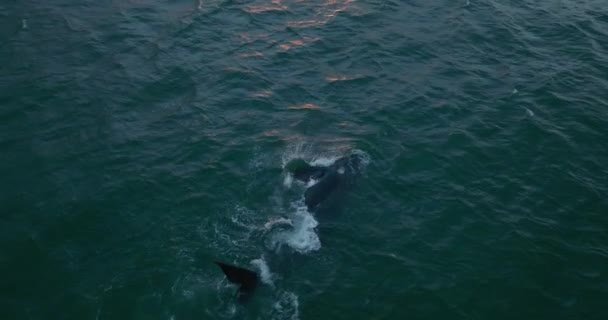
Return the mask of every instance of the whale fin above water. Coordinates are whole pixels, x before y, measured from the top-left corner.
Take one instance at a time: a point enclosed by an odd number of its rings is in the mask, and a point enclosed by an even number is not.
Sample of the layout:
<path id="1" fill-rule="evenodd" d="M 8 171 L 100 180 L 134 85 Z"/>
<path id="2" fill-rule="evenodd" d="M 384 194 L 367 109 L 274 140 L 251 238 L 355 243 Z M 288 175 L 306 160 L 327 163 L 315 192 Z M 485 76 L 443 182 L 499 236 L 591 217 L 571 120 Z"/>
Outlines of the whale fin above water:
<path id="1" fill-rule="evenodd" d="M 257 286 L 258 280 L 258 276 L 255 272 L 248 269 L 243 268 L 217 261 L 215 262 L 222 270 L 228 280 L 232 283 L 239 285 L 238 291 L 239 299 L 242 300 L 247 298 L 249 294 L 253 292 Z"/>

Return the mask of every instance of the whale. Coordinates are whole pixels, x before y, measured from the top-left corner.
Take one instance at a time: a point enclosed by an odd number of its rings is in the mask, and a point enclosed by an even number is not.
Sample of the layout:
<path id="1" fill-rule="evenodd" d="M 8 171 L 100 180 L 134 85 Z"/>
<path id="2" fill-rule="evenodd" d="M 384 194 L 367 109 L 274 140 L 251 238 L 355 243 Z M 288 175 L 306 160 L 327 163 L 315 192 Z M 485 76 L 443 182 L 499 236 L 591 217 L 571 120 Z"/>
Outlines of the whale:
<path id="1" fill-rule="evenodd" d="M 257 273 L 251 270 L 245 268 L 239 267 L 219 261 L 215 261 L 215 264 L 217 264 L 225 275 L 228 281 L 238 286 L 237 293 L 237 300 L 240 302 L 246 302 L 254 292 L 257 286 L 259 281 L 259 277 Z"/>
<path id="2" fill-rule="evenodd" d="M 312 165 L 302 159 L 293 159 L 285 165 L 285 169 L 296 179 L 307 184 L 311 182 L 316 182 L 305 189 L 304 196 L 304 202 L 310 212 L 314 211 L 325 201 L 341 187 L 350 185 L 355 177 L 361 172 L 363 161 L 360 154 L 353 154 L 339 158 L 331 164 L 327 166 Z M 214 261 L 221 269 L 228 281 L 238 286 L 237 293 L 237 300 L 242 303 L 246 302 L 252 295 L 259 283 L 260 277 L 257 273 L 251 270 L 219 261 Z"/>
<path id="3" fill-rule="evenodd" d="M 356 154 L 352 154 L 338 159 L 328 166 L 322 166 L 312 165 L 301 159 L 296 159 L 292 160 L 286 164 L 285 168 L 295 179 L 308 184 L 313 180 L 316 182 L 305 190 L 304 197 L 304 201 L 309 211 L 313 211 L 336 191 L 339 187 L 351 184 L 354 178 L 361 170 L 362 160 L 360 155 Z"/>

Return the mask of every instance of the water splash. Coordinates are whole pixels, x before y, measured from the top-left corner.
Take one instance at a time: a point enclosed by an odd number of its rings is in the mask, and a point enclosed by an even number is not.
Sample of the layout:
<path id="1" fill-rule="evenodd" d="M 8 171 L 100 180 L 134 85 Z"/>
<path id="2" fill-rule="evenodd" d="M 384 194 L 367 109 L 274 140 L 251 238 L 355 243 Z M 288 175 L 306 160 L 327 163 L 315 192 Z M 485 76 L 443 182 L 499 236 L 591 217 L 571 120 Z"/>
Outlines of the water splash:
<path id="1" fill-rule="evenodd" d="M 272 311 L 271 319 L 282 320 L 284 319 L 295 320 L 299 319 L 299 298 L 294 292 L 284 291 L 278 298 L 276 302 L 274 303 Z"/>
<path id="2" fill-rule="evenodd" d="M 311 158 L 313 154 L 312 146 L 313 145 L 301 142 L 289 145 L 283 153 L 281 157 L 282 166 L 283 170 L 287 164 L 292 160 L 297 159 L 303 159 L 305 160 Z"/>
<path id="3" fill-rule="evenodd" d="M 259 228 L 259 229 L 267 231 L 269 231 L 278 225 L 287 225 L 291 227 L 293 227 L 293 223 L 290 219 L 284 218 L 274 218 L 265 223 L 264 226 Z"/>
<path id="4" fill-rule="evenodd" d="M 293 175 L 289 172 L 287 172 L 284 177 L 283 184 L 286 188 L 290 188 L 292 186 L 293 182 Z"/>
<path id="5" fill-rule="evenodd" d="M 281 158 L 281 167 L 284 169 L 289 162 L 295 159 L 301 159 L 312 165 L 321 166 L 329 166 L 342 156 L 338 151 L 316 152 L 312 145 L 304 142 L 300 142 L 288 146 Z M 287 188 L 291 188 L 294 180 L 292 174 L 288 172 L 284 173 L 283 185 Z M 311 185 L 306 186 L 310 187 Z"/>
<path id="6" fill-rule="evenodd" d="M 300 253 L 307 253 L 321 249 L 321 242 L 316 232 L 316 228 L 318 224 L 313 215 L 308 211 L 306 206 L 300 201 L 294 205 L 295 211 L 290 219 L 294 227 L 287 230 L 280 230 L 270 235 L 268 243 L 269 249 L 279 251 L 283 245 L 286 245 L 292 249 Z"/>
<path id="7" fill-rule="evenodd" d="M 341 157 L 339 154 L 330 154 L 328 155 L 319 155 L 314 157 L 310 163 L 311 165 L 318 166 L 329 166 L 333 164 L 337 160 Z"/>
<path id="8" fill-rule="evenodd" d="M 251 260 L 251 264 L 258 269 L 262 282 L 274 288 L 274 284 L 273 280 L 274 276 L 271 272 L 269 267 L 263 255 L 258 259 Z"/>
<path id="9" fill-rule="evenodd" d="M 299 142 L 288 146 L 281 156 L 281 165 L 283 169 L 291 161 L 295 159 L 301 159 L 312 165 L 321 166 L 330 166 L 337 160 L 342 157 L 352 155 L 357 155 L 360 159 L 363 166 L 367 166 L 370 161 L 370 156 L 364 151 L 357 149 L 353 149 L 345 153 L 343 149 L 333 149 L 320 151 L 315 148 L 309 143 Z"/>

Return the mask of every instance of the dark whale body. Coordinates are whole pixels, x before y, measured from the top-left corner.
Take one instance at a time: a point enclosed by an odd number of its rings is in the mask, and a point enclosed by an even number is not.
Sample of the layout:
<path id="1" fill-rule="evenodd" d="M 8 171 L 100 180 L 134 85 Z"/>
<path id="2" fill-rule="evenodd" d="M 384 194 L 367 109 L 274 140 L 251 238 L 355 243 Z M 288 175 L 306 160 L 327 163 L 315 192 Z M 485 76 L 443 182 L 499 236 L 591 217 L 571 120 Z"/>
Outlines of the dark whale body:
<path id="1" fill-rule="evenodd" d="M 327 199 L 338 186 L 340 182 L 341 176 L 340 178 L 339 173 L 334 170 L 329 170 L 324 175 L 322 179 L 314 185 L 306 189 L 304 196 L 305 198 L 305 203 L 308 209 L 308 210 L 312 210 L 318 206 L 322 202 Z"/>
<path id="2" fill-rule="evenodd" d="M 245 302 L 251 295 L 254 291 L 257 286 L 258 282 L 258 275 L 253 271 L 221 262 L 215 260 L 215 262 L 222 270 L 230 282 L 238 285 L 238 300 L 241 302 Z"/>
<path id="3" fill-rule="evenodd" d="M 286 165 L 286 169 L 290 171 L 294 178 L 300 181 L 307 183 L 311 180 L 318 180 L 314 185 L 306 189 L 304 196 L 306 205 L 309 210 L 313 210 L 329 197 L 338 187 L 349 184 L 353 179 L 353 177 L 361 171 L 362 160 L 360 155 L 356 154 L 352 154 L 338 159 L 328 167 L 310 165 L 301 159 L 295 159 Z"/>

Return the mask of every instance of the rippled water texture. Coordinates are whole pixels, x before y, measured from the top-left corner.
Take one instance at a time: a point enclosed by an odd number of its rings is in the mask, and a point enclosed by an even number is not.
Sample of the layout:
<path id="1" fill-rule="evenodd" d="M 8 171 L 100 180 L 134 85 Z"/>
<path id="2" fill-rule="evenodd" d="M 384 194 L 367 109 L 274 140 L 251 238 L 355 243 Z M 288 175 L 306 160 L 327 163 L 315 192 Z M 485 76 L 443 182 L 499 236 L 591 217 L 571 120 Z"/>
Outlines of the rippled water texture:
<path id="1" fill-rule="evenodd" d="M 0 319 L 608 319 L 605 303 L 608 297 L 608 7 L 606 1 L 390 0 L 242 0 L 80 1 L 2 0 L 0 10 Z M 323 210 L 312 214 L 301 204 L 304 186 L 286 176 L 282 166 L 293 157 L 325 165 L 352 151 L 366 155 L 367 166 L 352 188 L 331 199 Z M 220 260 L 259 271 L 263 281 L 247 304 L 236 303 L 234 288 L 212 261 Z"/>

